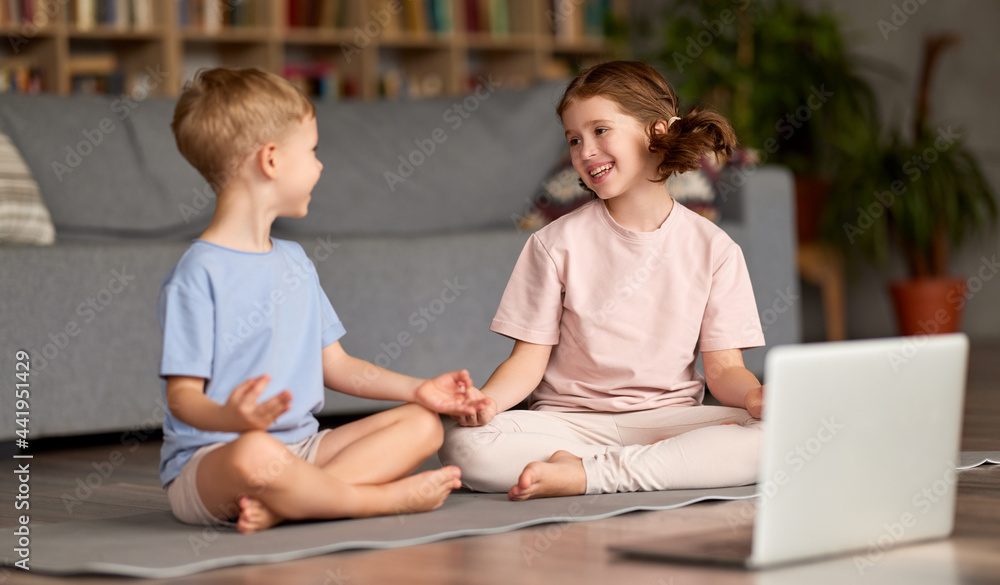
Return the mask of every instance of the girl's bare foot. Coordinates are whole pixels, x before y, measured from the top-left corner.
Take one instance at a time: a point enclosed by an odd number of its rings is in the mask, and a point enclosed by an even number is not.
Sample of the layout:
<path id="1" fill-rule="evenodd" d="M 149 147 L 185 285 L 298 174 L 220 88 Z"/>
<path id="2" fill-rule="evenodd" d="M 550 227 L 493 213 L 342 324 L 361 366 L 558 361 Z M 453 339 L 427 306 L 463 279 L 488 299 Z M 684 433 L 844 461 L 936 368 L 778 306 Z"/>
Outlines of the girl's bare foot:
<path id="1" fill-rule="evenodd" d="M 519 478 L 518 484 L 512 487 L 508 494 L 509 500 L 518 501 L 534 498 L 576 495 L 583 495 L 586 491 L 586 475 L 581 458 L 566 451 L 556 451 L 547 462 L 532 462 L 526 466 Z"/>
<path id="2" fill-rule="evenodd" d="M 461 487 L 461 474 L 459 468 L 455 466 L 447 466 L 436 470 L 428 471 L 406 477 L 387 485 L 393 494 L 396 504 L 393 509 L 393 513 L 413 513 L 429 511 L 439 508 L 444 502 L 451 491 Z"/>
<path id="3" fill-rule="evenodd" d="M 254 498 L 245 496 L 240 498 L 239 502 L 240 512 L 237 524 L 237 528 L 240 533 L 249 534 L 267 529 L 285 520 L 274 513 L 261 502 Z"/>

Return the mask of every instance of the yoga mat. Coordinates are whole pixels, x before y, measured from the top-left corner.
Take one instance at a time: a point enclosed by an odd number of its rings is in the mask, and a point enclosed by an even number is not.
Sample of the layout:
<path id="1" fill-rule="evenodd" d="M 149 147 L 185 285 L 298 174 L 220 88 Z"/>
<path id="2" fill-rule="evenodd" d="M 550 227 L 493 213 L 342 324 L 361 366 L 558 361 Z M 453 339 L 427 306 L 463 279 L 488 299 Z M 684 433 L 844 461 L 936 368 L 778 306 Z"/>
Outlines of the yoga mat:
<path id="1" fill-rule="evenodd" d="M 981 465 L 988 464 L 1000 465 L 1000 451 L 966 451 L 959 454 L 959 463 L 957 469 L 962 470 L 970 469 Z"/>
<path id="2" fill-rule="evenodd" d="M 30 571 L 58 575 L 105 574 L 149 578 L 172 578 L 229 566 L 282 562 L 349 549 L 390 548 L 422 544 L 461 536 L 493 534 L 545 523 L 594 520 L 640 510 L 667 510 L 707 500 L 737 500 L 754 498 L 755 485 L 730 488 L 631 493 L 568 497 L 510 503 L 504 494 L 480 494 L 462 490 L 453 493 L 439 510 L 422 514 L 280 525 L 256 535 L 240 535 L 232 528 L 188 526 L 177 522 L 169 512 L 155 512 L 110 519 L 71 522 L 30 527 Z M 961 452 L 958 469 L 963 470 L 985 464 L 1000 464 L 1000 452 Z M 14 567 L 15 534 L 11 528 L 0 532 L 0 564 Z"/>
<path id="3" fill-rule="evenodd" d="M 30 572 L 60 575 L 105 574 L 147 578 L 171 578 L 236 565 L 282 562 L 349 549 L 388 548 L 416 545 L 462 536 L 498 533 L 544 523 L 594 520 L 640 510 L 667 510 L 706 500 L 737 500 L 755 497 L 755 485 L 729 488 L 612 494 L 553 498 L 511 503 L 504 494 L 482 494 L 465 491 L 455 491 L 437 511 L 419 514 L 280 525 L 257 534 L 243 535 L 230 528 L 202 527 L 181 524 L 168 512 L 155 512 L 110 519 L 71 522 L 30 527 Z M 4 555 L 3 564 L 11 566 L 19 559 L 9 557 L 16 546 L 10 529 L 0 533 L 0 555 Z"/>

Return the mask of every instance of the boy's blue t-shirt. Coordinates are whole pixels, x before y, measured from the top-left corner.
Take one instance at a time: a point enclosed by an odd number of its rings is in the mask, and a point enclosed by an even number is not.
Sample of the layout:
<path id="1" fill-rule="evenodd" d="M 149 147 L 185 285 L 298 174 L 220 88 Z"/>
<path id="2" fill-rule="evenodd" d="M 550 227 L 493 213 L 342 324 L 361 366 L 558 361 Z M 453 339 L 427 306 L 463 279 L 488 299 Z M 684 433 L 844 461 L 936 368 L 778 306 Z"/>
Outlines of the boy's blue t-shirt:
<path id="1" fill-rule="evenodd" d="M 246 380 L 267 373 L 272 379 L 258 401 L 264 401 L 288 388 L 293 394 L 290 410 L 277 419 L 267 431 L 284 443 L 291 444 L 305 439 L 319 430 L 314 415 L 324 404 L 322 349 L 342 337 L 346 331 L 322 289 L 314 265 L 297 243 L 271 238 L 272 249 L 265 253 L 241 252 L 196 239 L 164 281 L 160 292 L 158 312 L 164 335 L 160 377 L 175 375 L 206 378 L 206 396 L 223 405 L 234 388 Z M 164 442 L 161 452 L 160 476 L 164 485 L 175 479 L 195 451 L 204 445 L 235 440 L 238 434 L 198 430 L 181 422 L 168 412 L 164 422 Z"/>

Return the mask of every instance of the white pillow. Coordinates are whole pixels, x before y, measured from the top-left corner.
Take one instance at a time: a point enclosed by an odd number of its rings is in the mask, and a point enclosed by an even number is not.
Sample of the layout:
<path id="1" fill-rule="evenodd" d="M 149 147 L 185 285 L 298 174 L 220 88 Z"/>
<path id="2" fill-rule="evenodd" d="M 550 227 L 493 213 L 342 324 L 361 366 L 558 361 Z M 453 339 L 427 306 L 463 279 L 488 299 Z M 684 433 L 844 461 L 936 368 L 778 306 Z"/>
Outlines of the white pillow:
<path id="1" fill-rule="evenodd" d="M 52 245 L 55 240 L 55 229 L 48 211 L 41 197 L 38 185 L 17 149 L 7 136 L 0 132 L 0 244 Z"/>

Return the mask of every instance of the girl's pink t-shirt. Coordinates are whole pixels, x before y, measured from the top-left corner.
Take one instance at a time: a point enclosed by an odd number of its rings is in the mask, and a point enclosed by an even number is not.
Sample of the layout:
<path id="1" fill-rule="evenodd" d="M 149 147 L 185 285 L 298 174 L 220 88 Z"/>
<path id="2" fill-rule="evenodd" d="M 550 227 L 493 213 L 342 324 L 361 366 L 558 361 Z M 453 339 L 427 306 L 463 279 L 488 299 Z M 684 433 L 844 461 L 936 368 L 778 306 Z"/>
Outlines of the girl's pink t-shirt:
<path id="1" fill-rule="evenodd" d="M 576 412 L 625 412 L 662 407 L 701 404 L 704 378 L 694 369 L 697 352 L 762 346 L 765 342 L 745 261 L 738 245 L 719 227 L 676 202 L 664 223 L 654 232 L 632 232 L 616 223 L 601 200 L 594 200 L 533 234 L 520 254 L 490 330 L 526 342 L 554 346 L 543 379 L 531 396 L 531 409 Z"/>

